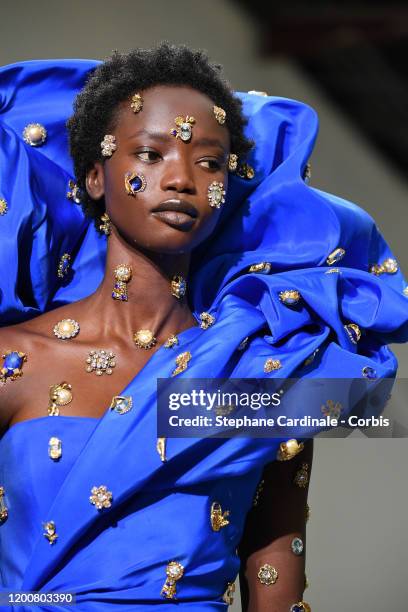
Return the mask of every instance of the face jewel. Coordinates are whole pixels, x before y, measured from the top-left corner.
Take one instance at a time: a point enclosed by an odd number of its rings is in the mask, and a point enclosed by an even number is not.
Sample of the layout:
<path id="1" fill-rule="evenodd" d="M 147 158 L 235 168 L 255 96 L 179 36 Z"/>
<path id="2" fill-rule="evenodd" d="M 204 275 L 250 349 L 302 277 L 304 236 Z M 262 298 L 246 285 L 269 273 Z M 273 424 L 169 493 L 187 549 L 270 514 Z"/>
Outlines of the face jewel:
<path id="1" fill-rule="evenodd" d="M 375 369 L 369 366 L 366 366 L 362 368 L 362 373 L 365 378 L 370 379 L 375 379 L 377 378 L 377 374 Z"/>
<path id="2" fill-rule="evenodd" d="M 105 234 L 107 236 L 111 235 L 112 227 L 111 221 L 108 214 L 105 211 L 101 216 L 101 223 L 99 226 L 99 230 Z"/>
<path id="3" fill-rule="evenodd" d="M 241 351 L 245 349 L 247 346 L 249 339 L 249 337 L 247 336 L 241 341 L 237 348 L 237 350 Z"/>
<path id="4" fill-rule="evenodd" d="M 177 335 L 172 334 L 166 341 L 163 346 L 166 348 L 171 348 L 179 344 L 179 341 Z"/>
<path id="5" fill-rule="evenodd" d="M 343 326 L 350 340 L 353 344 L 357 344 L 361 337 L 361 331 L 358 325 L 354 323 L 351 323 Z"/>
<path id="6" fill-rule="evenodd" d="M 104 374 L 110 375 L 113 373 L 113 369 L 116 365 L 115 358 L 115 354 L 112 352 L 108 352 L 104 350 L 91 350 L 86 361 L 87 365 L 85 370 L 89 373 L 94 372 L 97 376 L 101 376 Z"/>
<path id="7" fill-rule="evenodd" d="M 229 524 L 229 520 L 227 518 L 230 513 L 229 509 L 223 512 L 221 506 L 219 502 L 213 502 L 211 506 L 210 515 L 210 520 L 213 531 L 220 531 L 221 529 Z"/>
<path id="8" fill-rule="evenodd" d="M 269 373 L 282 367 L 281 362 L 279 359 L 275 359 L 269 358 L 265 361 L 264 366 L 264 371 L 265 373 Z"/>
<path id="9" fill-rule="evenodd" d="M 22 368 L 23 364 L 27 361 L 27 356 L 24 352 L 16 351 L 7 350 L 2 356 L 4 361 L 2 369 L 0 371 L 0 381 L 4 382 L 8 380 L 14 381 L 15 380 L 23 375 Z"/>
<path id="10" fill-rule="evenodd" d="M 308 484 L 309 480 L 309 474 L 308 472 L 309 466 L 307 463 L 303 463 L 301 468 L 297 471 L 294 479 L 294 483 L 300 488 L 306 488 Z"/>
<path id="11" fill-rule="evenodd" d="M 81 202 L 81 190 L 73 180 L 69 180 L 69 181 L 68 185 L 69 189 L 67 192 L 67 198 L 71 200 L 76 204 L 80 204 Z"/>
<path id="12" fill-rule="evenodd" d="M 52 385 L 50 388 L 49 395 L 48 416 L 59 416 L 59 407 L 67 405 L 72 401 L 73 397 L 71 390 L 72 390 L 72 386 L 68 382 L 63 382 L 56 385 Z"/>
<path id="13" fill-rule="evenodd" d="M 79 331 L 80 331 L 80 327 L 78 322 L 72 319 L 63 319 L 56 324 L 53 329 L 54 334 L 57 338 L 62 339 L 68 339 L 73 338 L 78 335 Z"/>
<path id="14" fill-rule="evenodd" d="M 187 142 L 191 139 L 192 135 L 192 127 L 195 122 L 195 118 L 191 116 L 186 116 L 184 119 L 181 115 L 175 118 L 175 123 L 177 127 L 176 129 L 172 129 L 170 133 L 177 138 L 180 138 L 183 142 Z"/>
<path id="15" fill-rule="evenodd" d="M 142 192 L 146 189 L 147 183 L 146 179 L 145 179 L 144 175 L 129 171 L 125 173 L 125 188 L 128 195 L 135 197 L 137 193 Z"/>
<path id="16" fill-rule="evenodd" d="M 278 574 L 276 568 L 269 564 L 265 564 L 261 566 L 258 572 L 258 578 L 261 583 L 267 585 L 271 585 L 277 582 Z"/>
<path id="17" fill-rule="evenodd" d="M 159 437 L 161 438 L 157 438 L 156 447 L 156 449 L 159 455 L 162 462 L 164 462 L 167 460 L 166 455 L 166 438 L 164 437 Z"/>
<path id="18" fill-rule="evenodd" d="M 222 599 L 228 606 L 232 605 L 234 600 L 235 585 L 233 582 L 229 582 L 228 581 L 226 590 L 223 595 Z"/>
<path id="19" fill-rule="evenodd" d="M 7 203 L 5 199 L 1 198 L 0 199 L 0 215 L 4 215 L 7 213 L 8 209 Z"/>
<path id="20" fill-rule="evenodd" d="M 279 293 L 279 298 L 281 302 L 287 306 L 291 306 L 296 305 L 299 301 L 301 297 L 299 291 L 295 290 L 285 290 L 280 292 Z"/>
<path id="21" fill-rule="evenodd" d="M 114 135 L 113 135 L 108 134 L 104 136 L 103 141 L 100 142 L 102 156 L 107 157 L 111 157 L 114 152 L 117 148 L 116 139 Z"/>
<path id="22" fill-rule="evenodd" d="M 172 373 L 172 377 L 186 370 L 188 366 L 188 364 L 192 356 L 190 352 L 188 351 L 187 351 L 180 354 L 176 357 L 176 363 L 177 367 L 175 369 Z"/>
<path id="23" fill-rule="evenodd" d="M 114 273 L 116 281 L 112 293 L 112 298 L 117 300 L 124 301 L 128 301 L 128 296 L 126 283 L 128 283 L 132 277 L 132 269 L 130 265 L 126 264 L 120 264 L 115 268 Z"/>
<path id="24" fill-rule="evenodd" d="M 251 265 L 248 271 L 251 273 L 268 274 L 270 274 L 269 273 L 271 269 L 271 264 L 268 262 L 262 262 L 255 264 Z"/>
<path id="25" fill-rule="evenodd" d="M 328 399 L 330 400 L 327 400 L 326 404 L 321 406 L 321 411 L 324 415 L 325 416 L 329 416 L 330 418 L 338 420 L 343 410 L 342 405 L 340 402 L 336 402 L 332 400 Z"/>
<path id="26" fill-rule="evenodd" d="M 310 605 L 303 601 L 301 601 L 294 604 L 290 607 L 290 612 L 311 612 L 311 608 Z"/>
<path id="27" fill-rule="evenodd" d="M 7 520 L 8 514 L 8 508 L 6 507 L 4 499 L 5 495 L 5 491 L 3 486 L 0 486 L 0 523 L 2 523 Z"/>
<path id="28" fill-rule="evenodd" d="M 141 111 L 143 107 L 143 101 L 142 97 L 139 93 L 135 93 L 132 97 L 130 106 L 133 111 L 135 114 Z"/>
<path id="29" fill-rule="evenodd" d="M 311 179 L 312 174 L 311 173 L 311 165 L 309 161 L 307 164 L 306 162 L 305 168 L 303 174 L 303 179 L 306 184 L 309 184 Z"/>
<path id="30" fill-rule="evenodd" d="M 345 254 L 345 250 L 339 247 L 330 253 L 326 260 L 327 264 L 331 265 L 338 262 L 339 261 L 343 258 Z"/>
<path id="31" fill-rule="evenodd" d="M 112 504 L 111 505 L 112 497 L 112 492 L 108 490 L 105 484 L 97 487 L 95 485 L 91 490 L 91 495 L 89 499 L 92 504 L 95 505 L 98 510 L 105 508 L 110 508 Z"/>
<path id="32" fill-rule="evenodd" d="M 176 582 L 183 576 L 184 572 L 184 567 L 180 563 L 175 561 L 171 561 L 166 568 L 166 573 L 167 577 L 161 591 L 161 595 L 169 599 L 171 598 L 175 598 L 176 592 Z"/>
<path id="33" fill-rule="evenodd" d="M 55 461 L 59 460 L 61 458 L 62 454 L 62 443 L 60 439 L 56 437 L 52 437 L 49 439 L 48 448 L 48 453 L 49 457 Z"/>
<path id="34" fill-rule="evenodd" d="M 113 410 L 119 414 L 124 414 L 130 411 L 133 405 L 133 400 L 131 396 L 114 396 L 112 400 L 110 405 L 110 409 Z"/>
<path id="35" fill-rule="evenodd" d="M 207 196 L 210 206 L 219 209 L 224 202 L 225 204 L 225 199 L 226 191 L 224 190 L 224 186 L 222 182 L 213 181 L 209 186 Z"/>
<path id="36" fill-rule="evenodd" d="M 228 169 L 230 172 L 234 172 L 237 170 L 238 164 L 238 157 L 236 154 L 232 153 L 230 153 L 228 157 Z"/>
<path id="37" fill-rule="evenodd" d="M 154 335 L 152 331 L 147 329 L 141 329 L 134 333 L 133 338 L 135 343 L 138 348 L 149 349 L 157 344 L 157 339 Z"/>
<path id="38" fill-rule="evenodd" d="M 252 505 L 255 507 L 258 506 L 264 487 L 265 482 L 264 479 L 261 479 L 261 480 L 258 484 L 253 501 Z"/>
<path id="39" fill-rule="evenodd" d="M 25 142 L 31 146 L 37 147 L 42 145 L 45 141 L 47 136 L 47 132 L 44 126 L 38 123 L 33 123 L 26 126 L 23 131 L 23 138 Z"/>
<path id="40" fill-rule="evenodd" d="M 218 123 L 221 125 L 225 124 L 226 117 L 226 113 L 224 109 L 220 107 L 216 106 L 213 106 L 213 109 L 214 115 Z"/>
<path id="41" fill-rule="evenodd" d="M 199 316 L 201 321 L 200 328 L 205 329 L 207 329 L 215 323 L 215 317 L 209 313 L 205 312 L 201 312 Z"/>
<path id="42" fill-rule="evenodd" d="M 179 299 L 183 297 L 184 296 L 186 292 L 187 284 L 186 280 L 180 275 L 175 275 L 172 279 L 170 284 L 171 290 L 171 294 L 175 297 Z"/>
<path id="43" fill-rule="evenodd" d="M 295 555 L 299 556 L 303 553 L 304 545 L 302 539 L 298 537 L 296 537 L 292 539 L 291 546 L 292 551 Z"/>
<path id="44" fill-rule="evenodd" d="M 54 521 L 50 521 L 43 524 L 45 530 L 43 534 L 50 544 L 54 544 L 57 540 L 58 536 L 56 532 L 56 527 Z"/>
<path id="45" fill-rule="evenodd" d="M 57 275 L 59 278 L 63 278 L 67 276 L 69 270 L 71 257 L 68 253 L 64 253 L 61 258 L 58 266 Z"/>
<path id="46" fill-rule="evenodd" d="M 285 461 L 290 460 L 294 457 L 300 452 L 304 449 L 304 442 L 299 443 L 296 439 L 290 439 L 287 441 L 281 443 L 277 454 L 277 460 L 281 461 Z"/>

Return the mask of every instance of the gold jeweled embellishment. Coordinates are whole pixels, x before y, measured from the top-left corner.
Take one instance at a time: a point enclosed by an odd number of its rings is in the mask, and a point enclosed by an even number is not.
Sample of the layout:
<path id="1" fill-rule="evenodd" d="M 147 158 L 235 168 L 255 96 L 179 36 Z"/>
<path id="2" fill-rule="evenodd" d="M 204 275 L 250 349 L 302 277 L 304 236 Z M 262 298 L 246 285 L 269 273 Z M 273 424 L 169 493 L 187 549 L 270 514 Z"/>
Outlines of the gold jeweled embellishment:
<path id="1" fill-rule="evenodd" d="M 45 530 L 43 534 L 45 538 L 49 541 L 50 544 L 54 544 L 58 538 L 58 534 L 56 532 L 56 527 L 54 521 L 49 521 L 45 523 L 43 523 L 44 530 Z"/>
<path id="2" fill-rule="evenodd" d="M 115 136 L 110 134 L 106 134 L 103 139 L 100 143 L 102 156 L 107 157 L 111 157 L 115 150 L 117 149 L 116 138 Z"/>
<path id="3" fill-rule="evenodd" d="M 294 480 L 294 484 L 300 488 L 306 488 L 309 482 L 309 472 L 308 474 L 309 464 L 307 463 L 303 463 L 300 469 L 296 472 Z"/>
<path id="4" fill-rule="evenodd" d="M 330 253 L 326 260 L 326 261 L 328 265 L 332 265 L 337 262 L 341 260 L 344 256 L 346 251 L 343 248 L 339 247 Z"/>
<path id="5" fill-rule="evenodd" d="M 113 290 L 111 295 L 113 299 L 121 301 L 128 301 L 127 283 L 131 280 L 133 272 L 132 267 L 128 264 L 120 264 L 115 267 L 114 272 L 115 282 Z"/>
<path id="6" fill-rule="evenodd" d="M 91 490 L 91 495 L 89 498 L 90 502 L 99 510 L 106 508 L 110 508 L 112 504 L 111 505 L 112 497 L 112 492 L 108 490 L 104 484 L 99 486 L 94 486 Z"/>
<path id="7" fill-rule="evenodd" d="M 397 273 L 398 269 L 398 264 L 396 260 L 392 258 L 387 258 L 380 264 L 372 264 L 370 268 L 370 272 L 376 275 L 380 275 L 384 273 L 393 274 Z"/>
<path id="8" fill-rule="evenodd" d="M 0 198 L 0 214 L 1 216 L 6 214 L 8 210 L 8 207 L 7 202 L 4 198 Z"/>
<path id="9" fill-rule="evenodd" d="M 166 455 L 166 438 L 164 437 L 159 437 L 161 438 L 157 438 L 156 445 L 156 449 L 159 455 L 162 462 L 164 462 L 167 460 Z"/>
<path id="10" fill-rule="evenodd" d="M 34 147 L 41 146 L 45 141 L 47 136 L 47 132 L 45 128 L 42 124 L 38 123 L 30 123 L 24 128 L 23 133 L 23 141 L 30 145 Z"/>
<path id="11" fill-rule="evenodd" d="M 232 605 L 234 600 L 235 587 L 235 583 L 233 582 L 229 582 L 228 581 L 226 590 L 222 596 L 222 600 L 228 605 Z"/>
<path id="12" fill-rule="evenodd" d="M 264 364 L 264 368 L 263 368 L 265 373 L 269 373 L 275 370 L 282 368 L 281 360 L 277 359 L 268 358 L 265 362 Z"/>
<path id="13" fill-rule="evenodd" d="M 50 386 L 49 396 L 48 415 L 51 416 L 59 416 L 59 407 L 67 405 L 73 400 L 72 387 L 68 382 L 62 382 L 62 383 Z"/>
<path id="14" fill-rule="evenodd" d="M 62 441 L 58 438 L 53 436 L 49 439 L 48 446 L 48 454 L 51 459 L 55 461 L 57 461 L 61 458 L 62 454 Z"/>
<path id="15" fill-rule="evenodd" d="M 188 142 L 192 136 L 192 127 L 195 123 L 195 118 L 191 116 L 187 116 L 184 118 L 181 116 L 177 116 L 174 121 L 177 127 L 178 128 L 170 130 L 170 134 L 176 137 L 176 139 L 179 138 L 184 142 Z"/>
<path id="16" fill-rule="evenodd" d="M 188 366 L 189 361 L 190 361 L 192 356 L 190 352 L 189 351 L 185 351 L 185 352 L 179 354 L 176 358 L 176 363 L 177 367 L 173 370 L 172 375 L 173 376 L 174 376 L 186 370 Z"/>
<path id="17" fill-rule="evenodd" d="M 117 413 L 122 415 L 128 412 L 132 409 L 133 404 L 133 400 L 131 396 L 113 396 L 110 406 L 110 409 L 115 411 Z"/>
<path id="18" fill-rule="evenodd" d="M 230 153 L 228 157 L 228 169 L 230 172 L 234 172 L 237 170 L 238 164 L 238 158 L 237 154 L 231 153 Z"/>
<path id="19" fill-rule="evenodd" d="M 4 361 L 3 366 L 0 370 L 0 381 L 3 385 L 7 381 L 14 381 L 23 376 L 23 372 L 22 368 L 24 363 L 27 362 L 27 356 L 24 352 L 12 350 L 8 350 L 1 356 Z"/>
<path id="20" fill-rule="evenodd" d="M 56 337 L 64 340 L 73 338 L 77 336 L 80 330 L 79 324 L 76 320 L 68 318 L 70 319 L 63 319 L 56 324 L 53 329 L 53 332 Z"/>
<path id="21" fill-rule="evenodd" d="M 169 336 L 169 337 L 166 341 L 163 346 L 166 348 L 173 348 L 171 347 L 176 346 L 179 344 L 179 340 L 177 336 L 178 335 L 173 334 Z"/>
<path id="22" fill-rule="evenodd" d="M 304 545 L 303 541 L 300 537 L 296 537 L 292 539 L 291 544 L 291 549 L 294 554 L 298 556 L 300 556 L 302 553 L 304 549 Z"/>
<path id="23" fill-rule="evenodd" d="M 213 502 L 211 506 L 210 515 L 211 526 L 213 530 L 217 532 L 221 530 L 221 529 L 229 524 L 229 520 L 227 518 L 230 514 L 230 510 L 222 511 L 221 503 L 217 502 Z"/>
<path id="24" fill-rule="evenodd" d="M 67 276 L 69 270 L 71 258 L 71 255 L 67 253 L 64 253 L 61 257 L 59 262 L 57 271 L 57 275 L 59 278 L 63 278 Z"/>
<path id="25" fill-rule="evenodd" d="M 100 350 L 93 350 L 89 352 L 89 355 L 86 360 L 86 372 L 90 373 L 95 372 L 96 376 L 101 376 L 104 374 L 111 375 L 113 372 L 113 368 L 116 366 L 115 355 L 112 351 L 108 352 L 102 349 Z"/>
<path id="26" fill-rule="evenodd" d="M 0 486 L 0 524 L 6 521 L 8 517 L 8 508 L 6 507 L 4 497 L 5 499 L 5 490 L 3 486 Z"/>
<path id="27" fill-rule="evenodd" d="M 226 192 L 224 188 L 224 184 L 218 181 L 214 181 L 208 186 L 207 196 L 208 202 L 211 207 L 219 209 L 221 205 L 225 203 L 225 198 Z"/>
<path id="28" fill-rule="evenodd" d="M 407 298 L 408 296 L 408 286 L 403 289 L 403 293 Z"/>
<path id="29" fill-rule="evenodd" d="M 161 591 L 161 595 L 169 599 L 174 599 L 176 595 L 176 582 L 181 579 L 184 573 L 184 567 L 178 561 L 172 561 L 168 563 L 166 569 L 166 573 L 167 577 Z"/>
<path id="30" fill-rule="evenodd" d="M 252 504 L 253 507 L 257 507 L 260 501 L 261 496 L 264 489 L 264 485 L 265 483 L 264 479 L 261 479 L 257 486 L 257 487 Z"/>
<path id="31" fill-rule="evenodd" d="M 306 602 L 302 600 L 292 605 L 289 611 L 290 612 L 311 612 L 311 608 L 309 604 Z"/>
<path id="32" fill-rule="evenodd" d="M 335 402 L 334 400 L 328 399 L 325 404 L 321 406 L 321 411 L 323 415 L 338 420 L 342 412 L 342 404 L 339 402 Z"/>
<path id="33" fill-rule="evenodd" d="M 67 198 L 71 200 L 76 204 L 80 204 L 81 202 L 81 191 L 75 181 L 71 179 L 68 183 L 68 190 L 66 196 Z"/>
<path id="34" fill-rule="evenodd" d="M 268 564 L 263 564 L 260 568 L 257 575 L 259 580 L 262 584 L 269 585 L 275 584 L 278 578 L 278 573 L 276 569 L 272 565 Z"/>
<path id="35" fill-rule="evenodd" d="M 361 332 L 360 327 L 356 324 L 354 323 L 350 323 L 343 326 L 350 340 L 353 344 L 357 344 L 361 337 Z"/>
<path id="36" fill-rule="evenodd" d="M 224 125 L 226 120 L 226 111 L 222 108 L 214 105 L 213 108 L 214 115 L 217 121 L 220 125 Z"/>
<path id="37" fill-rule="evenodd" d="M 174 275 L 170 283 L 171 294 L 175 297 L 179 299 L 185 295 L 187 287 L 187 281 L 183 276 L 179 275 Z"/>
<path id="38" fill-rule="evenodd" d="M 132 96 L 130 106 L 133 112 L 136 114 L 142 110 L 143 108 L 143 100 L 142 96 L 138 93 L 137 93 Z"/>
<path id="39" fill-rule="evenodd" d="M 257 263 L 250 266 L 248 272 L 252 273 L 267 274 L 271 271 L 271 263 L 267 262 L 259 262 L 261 263 Z"/>
<path id="40" fill-rule="evenodd" d="M 309 162 L 307 162 L 304 169 L 302 178 L 306 184 L 309 184 L 312 176 L 311 169 L 311 163 Z"/>
<path id="41" fill-rule="evenodd" d="M 303 363 L 304 366 L 307 366 L 311 364 L 314 360 L 316 356 L 320 349 L 318 346 L 309 357 L 307 357 Z"/>
<path id="42" fill-rule="evenodd" d="M 111 234 L 112 230 L 112 224 L 109 216 L 105 211 L 101 216 L 100 218 L 101 222 L 99 226 L 99 230 L 108 237 Z"/>
<path id="43" fill-rule="evenodd" d="M 290 439 L 285 442 L 282 442 L 279 447 L 277 455 L 277 461 L 285 461 L 293 459 L 294 457 L 304 449 L 304 442 L 299 443 L 296 439 Z"/>
<path id="44" fill-rule="evenodd" d="M 139 348 L 147 350 L 151 348 L 157 344 L 157 339 L 154 335 L 152 331 L 148 329 L 140 329 L 134 333 L 133 338 L 135 345 Z"/>
<path id="45" fill-rule="evenodd" d="M 215 316 L 214 316 L 207 312 L 203 312 L 199 314 L 201 322 L 200 324 L 200 328 L 205 330 L 207 329 L 215 323 Z"/>
<path id="46" fill-rule="evenodd" d="M 255 172 L 253 168 L 248 164 L 244 162 L 238 166 L 236 170 L 236 174 L 241 178 L 249 180 L 253 179 L 255 175 Z"/>
<path id="47" fill-rule="evenodd" d="M 284 290 L 279 292 L 279 298 L 281 302 L 287 306 L 291 306 L 295 305 L 300 301 L 301 297 L 300 291 L 291 289 L 292 290 Z"/>

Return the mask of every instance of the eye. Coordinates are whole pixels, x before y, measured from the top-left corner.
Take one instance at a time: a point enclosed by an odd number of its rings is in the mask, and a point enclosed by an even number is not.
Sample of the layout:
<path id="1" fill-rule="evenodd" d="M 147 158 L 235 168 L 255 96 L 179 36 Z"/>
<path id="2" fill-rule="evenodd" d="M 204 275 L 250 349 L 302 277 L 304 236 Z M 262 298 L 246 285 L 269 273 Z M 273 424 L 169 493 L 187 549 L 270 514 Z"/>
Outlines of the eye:
<path id="1" fill-rule="evenodd" d="M 138 151 L 136 154 L 137 157 L 143 161 L 148 162 L 154 162 L 161 158 L 161 156 L 158 152 L 149 149 L 149 150 Z"/>
<path id="2" fill-rule="evenodd" d="M 216 159 L 212 158 L 210 159 L 203 159 L 198 162 L 202 166 L 211 170 L 221 170 L 222 166 L 222 162 Z"/>

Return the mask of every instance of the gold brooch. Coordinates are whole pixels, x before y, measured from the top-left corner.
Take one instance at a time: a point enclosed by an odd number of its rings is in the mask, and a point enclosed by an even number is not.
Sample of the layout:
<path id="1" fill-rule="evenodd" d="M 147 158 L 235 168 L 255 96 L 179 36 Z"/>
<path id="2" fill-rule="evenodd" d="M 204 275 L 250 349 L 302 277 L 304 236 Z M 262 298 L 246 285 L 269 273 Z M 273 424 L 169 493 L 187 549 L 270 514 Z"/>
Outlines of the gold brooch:
<path id="1" fill-rule="evenodd" d="M 230 515 L 229 509 L 223 512 L 221 506 L 219 502 L 213 502 L 211 506 L 210 517 L 211 524 L 213 531 L 218 532 L 222 528 L 228 525 L 230 521 L 226 518 Z"/>
<path id="2" fill-rule="evenodd" d="M 48 448 L 48 453 L 49 457 L 55 461 L 59 460 L 61 458 L 62 454 L 62 443 L 60 439 L 56 437 L 52 437 L 49 439 Z"/>
<path id="3" fill-rule="evenodd" d="M 63 278 L 67 276 L 69 270 L 71 258 L 70 254 L 66 253 L 64 253 L 61 257 L 59 262 L 57 271 L 57 275 L 59 278 Z"/>
<path id="4" fill-rule="evenodd" d="M 141 329 L 134 333 L 133 338 L 136 346 L 140 348 L 146 349 L 146 350 L 151 348 L 157 344 L 157 339 L 154 335 L 152 331 L 147 329 Z"/>
<path id="5" fill-rule="evenodd" d="M 23 131 L 23 141 L 30 145 L 34 147 L 41 146 L 45 141 L 47 136 L 47 132 L 45 128 L 42 124 L 38 123 L 31 123 L 26 126 Z"/>
<path id="6" fill-rule="evenodd" d="M 192 356 L 190 352 L 186 351 L 187 352 L 180 353 L 176 358 L 176 363 L 177 367 L 175 369 L 172 373 L 172 377 L 186 370 L 188 366 L 188 364 Z"/>
<path id="7" fill-rule="evenodd" d="M 95 485 L 91 490 L 92 495 L 88 498 L 92 504 L 95 505 L 98 510 L 105 508 L 111 508 L 112 493 L 113 492 L 109 491 L 105 485 L 102 485 L 97 487 Z"/>
<path id="8" fill-rule="evenodd" d="M 269 358 L 265 361 L 264 366 L 264 371 L 265 373 L 269 373 L 278 369 L 282 368 L 281 361 L 278 359 L 276 359 Z"/>
<path id="9" fill-rule="evenodd" d="M 113 396 L 110 406 L 110 409 L 121 415 L 126 413 L 130 411 L 133 405 L 133 400 L 131 396 Z"/>
<path id="10" fill-rule="evenodd" d="M 339 261 L 343 258 L 345 254 L 345 250 L 343 248 L 339 247 L 330 253 L 326 260 L 327 264 L 331 265 L 338 262 Z"/>
<path id="11" fill-rule="evenodd" d="M 250 266 L 248 271 L 251 273 L 269 274 L 269 273 L 271 269 L 271 264 L 268 262 L 259 262 L 261 263 L 254 264 Z"/>
<path id="12" fill-rule="evenodd" d="M 132 97 L 130 106 L 133 111 L 135 114 L 141 111 L 143 107 L 143 101 L 142 97 L 139 93 L 135 93 Z"/>
<path id="13" fill-rule="evenodd" d="M 167 598 L 175 598 L 176 592 L 176 582 L 183 576 L 184 572 L 184 568 L 179 562 L 175 561 L 171 561 L 166 568 L 166 573 L 167 577 L 161 591 L 161 595 Z"/>
<path id="14" fill-rule="evenodd" d="M 203 312 L 199 314 L 201 322 L 200 327 L 202 329 L 207 329 L 215 323 L 215 317 L 209 313 L 205 312 Z"/>
<path id="15" fill-rule="evenodd" d="M 89 355 L 86 360 L 87 367 L 85 368 L 88 373 L 95 372 L 96 376 L 101 376 L 104 374 L 111 375 L 113 372 L 113 368 L 116 366 L 115 355 L 112 351 L 108 352 L 104 350 L 93 350 L 89 352 Z"/>
<path id="16" fill-rule="evenodd" d="M 285 461 L 290 460 L 294 457 L 300 452 L 304 449 L 304 442 L 298 443 L 297 439 L 290 439 L 285 442 L 281 442 L 277 455 L 277 461 Z"/>
<path id="17" fill-rule="evenodd" d="M 229 582 L 228 581 L 226 590 L 224 593 L 222 598 L 224 602 L 228 605 L 232 605 L 233 604 L 235 589 L 235 585 L 233 582 Z"/>
<path id="18" fill-rule="evenodd" d="M 56 337 L 60 339 L 69 339 L 73 338 L 77 336 L 80 330 L 79 324 L 76 320 L 68 318 L 70 319 L 63 319 L 56 324 L 53 329 L 53 332 Z"/>
<path id="19" fill-rule="evenodd" d="M 54 544 L 57 540 L 58 536 L 56 532 L 56 527 L 54 522 L 53 521 L 49 521 L 43 524 L 45 530 L 43 535 L 44 535 L 49 542 L 50 544 Z"/>
<path id="20" fill-rule="evenodd" d="M 176 116 L 175 123 L 177 127 L 176 129 L 172 129 L 170 133 L 177 138 L 180 138 L 183 142 L 187 142 L 191 139 L 192 135 L 192 127 L 195 123 L 195 118 L 191 116 L 187 116 L 184 118 L 181 116 Z"/>
<path id="21" fill-rule="evenodd" d="M 72 387 L 68 382 L 62 382 L 62 383 L 50 386 L 49 396 L 48 415 L 51 416 L 59 416 L 59 407 L 67 405 L 73 400 Z"/>
<path id="22" fill-rule="evenodd" d="M 216 106 L 213 106 L 213 109 L 214 115 L 218 123 L 221 125 L 225 124 L 226 117 L 226 113 L 224 109 L 220 107 Z"/>
<path id="23" fill-rule="evenodd" d="M 261 566 L 258 572 L 258 578 L 261 583 L 267 585 L 271 585 L 277 582 L 278 574 L 276 568 L 269 564 L 265 564 Z"/>
<path id="24" fill-rule="evenodd" d="M 4 198 L 0 198 L 0 215 L 4 215 L 7 213 L 8 209 L 7 201 Z"/>

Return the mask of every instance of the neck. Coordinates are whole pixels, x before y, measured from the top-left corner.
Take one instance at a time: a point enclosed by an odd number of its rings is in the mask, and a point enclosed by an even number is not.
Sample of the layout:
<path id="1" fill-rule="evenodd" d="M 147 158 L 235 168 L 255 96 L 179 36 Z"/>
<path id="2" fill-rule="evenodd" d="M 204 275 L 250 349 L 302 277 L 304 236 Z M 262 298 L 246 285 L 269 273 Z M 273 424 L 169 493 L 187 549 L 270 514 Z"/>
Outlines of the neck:
<path id="1" fill-rule="evenodd" d="M 173 276 L 179 275 L 187 280 L 190 260 L 189 254 L 169 254 L 148 253 L 132 248 L 117 232 L 114 227 L 108 241 L 106 264 L 104 278 L 97 290 L 90 298 L 94 312 L 98 314 L 104 332 L 122 337 L 126 334 L 130 335 L 139 329 L 150 329 L 159 340 L 167 338 L 170 334 L 180 332 L 196 323 L 187 302 L 187 294 L 180 299 L 172 295 L 170 283 Z M 132 278 L 126 284 L 128 297 L 127 301 L 114 300 L 111 296 L 115 281 L 114 269 L 120 264 L 129 264 L 132 269 Z"/>

